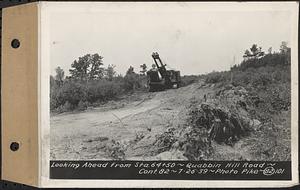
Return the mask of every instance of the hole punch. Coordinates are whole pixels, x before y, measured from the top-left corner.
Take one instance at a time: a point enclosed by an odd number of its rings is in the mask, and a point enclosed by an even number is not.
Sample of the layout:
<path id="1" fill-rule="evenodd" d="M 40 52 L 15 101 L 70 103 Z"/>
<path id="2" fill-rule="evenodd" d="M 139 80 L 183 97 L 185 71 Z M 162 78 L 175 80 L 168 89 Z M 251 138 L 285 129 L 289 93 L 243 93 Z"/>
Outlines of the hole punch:
<path id="1" fill-rule="evenodd" d="M 21 47 L 20 46 L 20 41 L 17 39 L 13 39 L 11 43 L 11 46 L 16 49 L 17 48 Z"/>
<path id="2" fill-rule="evenodd" d="M 12 142 L 10 146 L 10 149 L 13 151 L 17 151 L 19 148 L 19 143 L 15 142 Z"/>

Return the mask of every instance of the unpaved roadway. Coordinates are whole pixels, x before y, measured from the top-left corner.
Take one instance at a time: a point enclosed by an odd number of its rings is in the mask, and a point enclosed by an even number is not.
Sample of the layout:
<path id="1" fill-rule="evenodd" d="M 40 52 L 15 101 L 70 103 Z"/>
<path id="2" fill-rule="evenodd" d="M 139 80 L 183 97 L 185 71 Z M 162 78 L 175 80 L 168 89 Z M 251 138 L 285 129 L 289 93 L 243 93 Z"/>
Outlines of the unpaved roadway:
<path id="1" fill-rule="evenodd" d="M 83 112 L 71 113 L 67 113 L 51 116 L 51 159 L 110 159 L 104 151 L 105 143 L 113 139 L 127 145 L 128 142 L 135 139 L 137 134 L 143 134 L 145 137 L 140 141 L 134 144 L 131 143 L 130 147 L 126 147 L 126 158 L 138 159 L 152 154 L 151 149 L 155 139 L 155 135 L 162 133 L 168 126 L 175 126 L 184 121 L 186 105 L 189 104 L 191 98 L 198 97 L 203 97 L 205 90 L 200 90 L 200 83 L 177 89 L 172 89 L 160 92 L 146 93 L 139 94 L 139 100 L 130 100 L 129 96 L 112 105 L 108 104 L 98 108 L 89 109 Z M 123 106 L 114 106 L 116 104 Z"/>

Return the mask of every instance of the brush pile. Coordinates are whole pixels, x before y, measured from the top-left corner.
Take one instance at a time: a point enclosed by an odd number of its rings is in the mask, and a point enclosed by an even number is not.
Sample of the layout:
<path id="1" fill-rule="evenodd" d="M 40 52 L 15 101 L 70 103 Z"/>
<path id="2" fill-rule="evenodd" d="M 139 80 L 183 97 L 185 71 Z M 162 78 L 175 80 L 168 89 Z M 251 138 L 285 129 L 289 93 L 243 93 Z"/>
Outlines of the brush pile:
<path id="1" fill-rule="evenodd" d="M 218 143 L 224 143 L 230 145 L 237 141 L 242 137 L 248 134 L 248 133 L 252 128 L 257 127 L 260 123 L 258 120 L 251 118 L 251 114 L 249 113 L 252 109 L 253 105 L 253 101 L 250 100 L 249 95 L 246 89 L 242 87 L 235 87 L 231 85 L 228 85 L 219 90 L 214 96 L 207 100 L 201 102 L 195 103 L 191 106 L 189 113 L 190 118 L 189 118 L 191 125 L 195 128 L 205 128 L 208 132 L 208 140 L 211 141 L 212 140 Z"/>
<path id="2" fill-rule="evenodd" d="M 230 110 L 220 106 L 216 106 L 215 104 L 209 103 L 203 103 L 197 106 L 190 110 L 191 122 L 196 128 L 205 128 L 208 132 L 208 141 L 213 140 L 219 143 L 225 143 L 231 145 L 241 137 L 246 134 L 248 130 L 246 126 L 248 125 L 244 119 L 236 113 L 230 111 Z"/>

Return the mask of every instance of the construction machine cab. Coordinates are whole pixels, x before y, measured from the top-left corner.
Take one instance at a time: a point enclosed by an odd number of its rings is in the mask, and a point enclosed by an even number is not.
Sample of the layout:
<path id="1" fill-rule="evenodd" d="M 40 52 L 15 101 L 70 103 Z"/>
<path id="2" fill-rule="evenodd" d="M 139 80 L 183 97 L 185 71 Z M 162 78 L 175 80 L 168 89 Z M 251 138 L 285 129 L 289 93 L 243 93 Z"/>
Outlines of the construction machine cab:
<path id="1" fill-rule="evenodd" d="M 164 90 L 169 88 L 173 88 L 175 84 L 178 89 L 179 87 L 181 82 L 180 73 L 179 71 L 171 70 L 167 70 L 166 68 L 166 64 L 163 64 L 162 60 L 160 58 L 158 53 L 156 52 L 155 51 L 152 55 L 152 57 L 154 61 L 157 68 L 157 70 L 152 69 L 147 72 L 149 88 L 149 91 L 155 91 Z"/>

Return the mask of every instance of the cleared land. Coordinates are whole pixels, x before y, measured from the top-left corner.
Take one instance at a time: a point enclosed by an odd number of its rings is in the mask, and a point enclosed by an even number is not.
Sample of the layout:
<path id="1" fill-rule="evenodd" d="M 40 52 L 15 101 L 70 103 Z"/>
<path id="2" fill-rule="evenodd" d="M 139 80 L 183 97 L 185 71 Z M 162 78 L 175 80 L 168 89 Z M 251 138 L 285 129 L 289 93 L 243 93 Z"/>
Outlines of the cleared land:
<path id="1" fill-rule="evenodd" d="M 98 108 L 90 108 L 82 112 L 65 113 L 51 116 L 51 159 L 56 160 L 69 159 L 92 159 L 103 160 L 107 159 L 144 160 L 199 160 L 203 159 L 216 160 L 290 160 L 290 111 L 283 111 L 279 114 L 276 114 L 271 122 L 263 121 L 252 116 L 255 102 L 245 89 L 231 86 L 224 87 L 208 84 L 200 80 L 192 84 L 178 89 L 172 89 L 160 92 L 144 93 L 136 93 L 129 96 L 125 96 L 119 101 L 111 101 Z M 237 112 L 238 119 L 247 130 L 241 134 L 236 134 L 234 126 L 230 128 L 232 134 L 225 139 L 218 142 L 218 135 L 223 135 L 228 128 L 222 125 L 219 130 L 214 123 L 215 133 L 209 128 L 201 128 L 198 119 L 204 114 L 201 105 L 208 105 L 212 111 L 218 110 L 222 113 Z M 203 118 L 209 122 L 220 119 L 216 113 L 212 119 Z"/>

